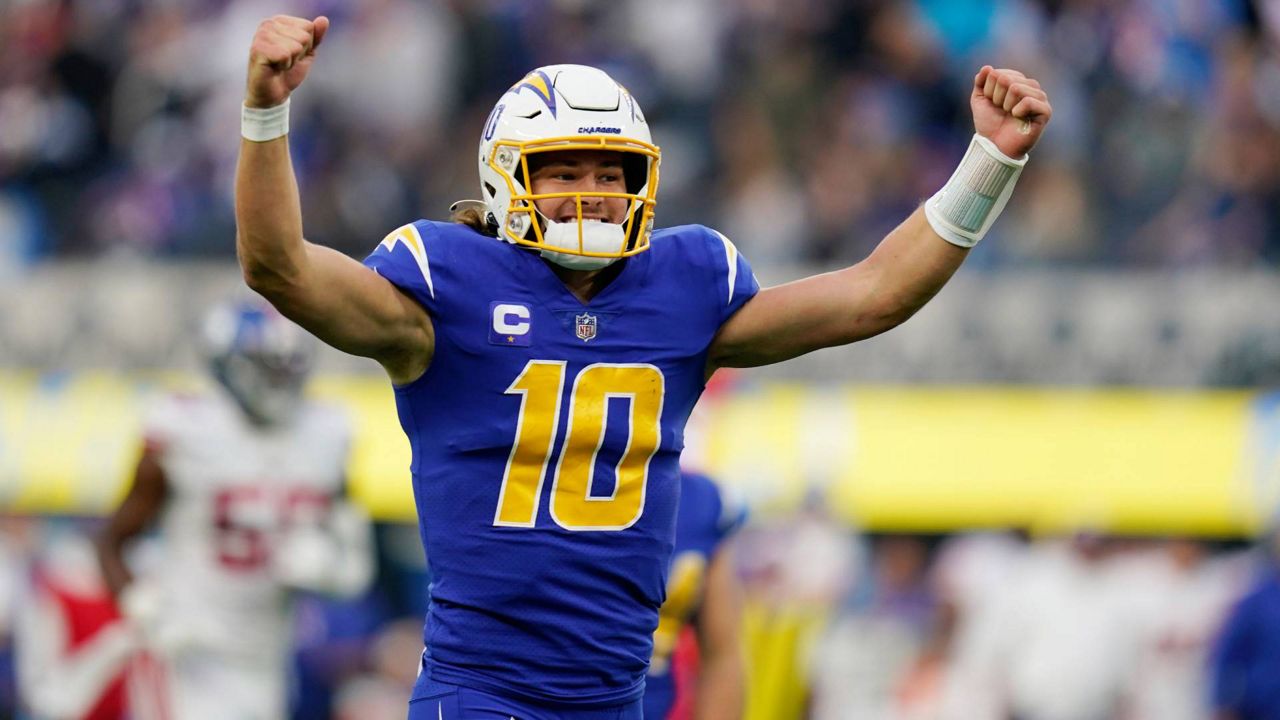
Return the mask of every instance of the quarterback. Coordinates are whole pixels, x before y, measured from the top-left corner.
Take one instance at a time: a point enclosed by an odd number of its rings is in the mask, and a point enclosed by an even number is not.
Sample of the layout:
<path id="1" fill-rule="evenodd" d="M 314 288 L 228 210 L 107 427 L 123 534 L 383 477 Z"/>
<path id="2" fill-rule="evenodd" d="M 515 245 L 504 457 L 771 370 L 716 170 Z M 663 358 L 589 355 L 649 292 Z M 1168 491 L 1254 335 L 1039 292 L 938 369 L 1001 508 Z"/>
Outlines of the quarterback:
<path id="1" fill-rule="evenodd" d="M 533 70 L 499 98 L 479 135 L 480 199 L 456 204 L 454 222 L 416 220 L 391 231 L 362 264 L 304 239 L 299 196 L 287 144 L 289 99 L 312 69 L 330 21 L 278 16 L 262 21 L 251 43 L 236 183 L 237 249 L 245 280 L 286 315 L 338 349 L 378 360 L 394 385 L 399 418 L 412 446 L 411 473 L 421 532 L 434 579 L 424 633 L 426 650 L 408 716 L 434 719 L 641 718 L 645 678 L 673 545 L 684 425 L 709 376 L 718 368 L 759 366 L 876 335 L 906 320 L 942 287 L 999 214 L 1052 111 L 1040 84 L 1015 71 L 984 67 L 976 74 L 970 100 L 977 132 L 952 180 L 885 238 L 868 258 L 846 269 L 763 290 L 729 238 L 704 225 L 654 229 L 661 154 L 636 99 L 598 68 L 559 64 Z"/>

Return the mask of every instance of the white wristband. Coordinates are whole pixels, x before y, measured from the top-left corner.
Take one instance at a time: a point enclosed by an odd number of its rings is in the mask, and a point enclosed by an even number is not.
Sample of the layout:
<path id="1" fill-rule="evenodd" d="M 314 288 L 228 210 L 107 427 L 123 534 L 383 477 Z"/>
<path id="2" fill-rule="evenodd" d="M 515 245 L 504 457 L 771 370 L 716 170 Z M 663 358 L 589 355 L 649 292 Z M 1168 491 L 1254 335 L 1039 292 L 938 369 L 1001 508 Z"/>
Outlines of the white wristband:
<path id="1" fill-rule="evenodd" d="M 242 104 L 241 131 L 242 137 L 253 142 L 264 142 L 276 139 L 287 135 L 289 131 L 289 113 L 290 99 L 286 99 L 284 103 L 268 108 L 252 108 Z"/>
<path id="2" fill-rule="evenodd" d="M 967 151 L 955 172 L 944 186 L 925 203 L 926 218 L 936 233 L 949 242 L 962 247 L 973 247 L 985 235 L 1006 204 L 1029 156 L 1015 160 L 1005 155 L 987 138 L 975 134 Z"/>

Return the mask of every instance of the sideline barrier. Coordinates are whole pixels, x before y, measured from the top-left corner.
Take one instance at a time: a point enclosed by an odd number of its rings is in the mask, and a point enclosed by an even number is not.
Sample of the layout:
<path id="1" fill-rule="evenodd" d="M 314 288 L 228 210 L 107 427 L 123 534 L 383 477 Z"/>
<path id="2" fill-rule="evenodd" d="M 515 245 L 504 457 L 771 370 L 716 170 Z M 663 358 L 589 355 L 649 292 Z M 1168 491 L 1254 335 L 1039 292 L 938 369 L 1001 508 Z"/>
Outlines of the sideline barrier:
<path id="1" fill-rule="evenodd" d="M 689 457 L 739 490 L 762 515 L 797 507 L 818 488 L 839 516 L 872 530 L 933 531 L 1015 525 L 1048 532 L 1082 526 L 1128 533 L 1181 533 L 1228 536 L 1251 533 L 1274 505 L 1280 480 L 1280 404 L 1274 396 L 1243 392 L 1177 390 L 818 386 L 767 384 L 743 389 L 702 410 L 699 448 L 690 448 Z M 67 375 L 0 372 L 0 511 L 90 514 L 107 512 L 122 495 L 138 451 L 141 418 L 149 397 L 164 389 L 192 385 L 192 379 L 177 375 L 116 375 L 104 372 Z M 349 471 L 351 493 L 380 520 L 407 521 L 414 519 L 408 445 L 398 425 L 392 393 L 384 379 L 374 376 L 325 376 L 313 382 L 312 395 L 345 405 L 358 429 Z"/>

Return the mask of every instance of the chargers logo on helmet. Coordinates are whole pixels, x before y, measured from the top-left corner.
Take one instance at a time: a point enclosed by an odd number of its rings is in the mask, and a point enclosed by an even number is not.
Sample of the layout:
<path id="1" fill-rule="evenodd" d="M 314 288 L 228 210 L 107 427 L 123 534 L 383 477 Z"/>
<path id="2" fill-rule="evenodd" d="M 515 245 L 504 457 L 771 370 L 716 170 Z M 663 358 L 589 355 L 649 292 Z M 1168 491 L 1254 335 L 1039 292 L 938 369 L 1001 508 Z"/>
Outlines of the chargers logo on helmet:
<path id="1" fill-rule="evenodd" d="M 523 89 L 529 89 L 544 102 L 553 117 L 557 115 L 556 101 L 553 83 L 546 73 L 539 69 L 531 72 L 507 92 L 512 93 L 518 93 Z"/>

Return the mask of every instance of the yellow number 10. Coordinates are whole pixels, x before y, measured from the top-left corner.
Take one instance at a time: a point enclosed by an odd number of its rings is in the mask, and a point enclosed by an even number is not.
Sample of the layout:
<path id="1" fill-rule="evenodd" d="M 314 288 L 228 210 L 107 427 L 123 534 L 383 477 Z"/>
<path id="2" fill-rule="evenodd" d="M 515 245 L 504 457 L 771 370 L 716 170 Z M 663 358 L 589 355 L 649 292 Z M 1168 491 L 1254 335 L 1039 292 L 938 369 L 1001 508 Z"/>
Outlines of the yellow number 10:
<path id="1" fill-rule="evenodd" d="M 567 436 L 554 475 L 549 511 L 557 524 L 569 530 L 622 530 L 633 524 L 642 516 L 650 461 L 660 441 L 659 427 L 664 395 L 664 377 L 657 367 L 646 364 L 596 364 L 585 367 L 575 378 L 568 402 Z M 560 414 L 566 366 L 564 361 L 531 360 L 505 393 L 522 396 L 515 439 L 505 470 L 493 525 L 511 527 L 532 527 L 535 523 L 543 483 Z M 592 496 L 591 491 L 596 457 L 603 443 L 610 398 L 629 398 L 628 442 L 616 469 L 616 483 L 611 496 Z"/>

